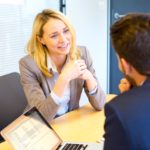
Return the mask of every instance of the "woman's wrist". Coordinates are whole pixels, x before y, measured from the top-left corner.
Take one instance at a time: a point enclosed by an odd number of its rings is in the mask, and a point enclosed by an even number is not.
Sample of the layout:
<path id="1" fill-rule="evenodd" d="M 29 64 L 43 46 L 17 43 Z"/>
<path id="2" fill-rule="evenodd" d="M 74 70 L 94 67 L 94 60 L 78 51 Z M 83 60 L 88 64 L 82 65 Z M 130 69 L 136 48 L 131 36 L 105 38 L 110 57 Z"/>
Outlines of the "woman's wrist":
<path id="1" fill-rule="evenodd" d="M 68 86 L 69 82 L 69 81 L 65 76 L 61 75 L 57 78 L 59 79 L 57 80 L 53 89 L 54 92 L 57 96 L 62 97 L 67 86 Z"/>
<path id="2" fill-rule="evenodd" d="M 61 75 L 60 73 L 58 80 L 59 80 L 64 83 L 67 84 L 71 81 L 70 80 L 69 76 L 67 76 L 67 75 L 62 73 Z"/>
<path id="3" fill-rule="evenodd" d="M 90 77 L 89 75 L 89 78 L 86 80 L 86 84 L 89 92 L 96 88 L 97 84 L 96 80 L 93 76 L 92 73 Z"/>

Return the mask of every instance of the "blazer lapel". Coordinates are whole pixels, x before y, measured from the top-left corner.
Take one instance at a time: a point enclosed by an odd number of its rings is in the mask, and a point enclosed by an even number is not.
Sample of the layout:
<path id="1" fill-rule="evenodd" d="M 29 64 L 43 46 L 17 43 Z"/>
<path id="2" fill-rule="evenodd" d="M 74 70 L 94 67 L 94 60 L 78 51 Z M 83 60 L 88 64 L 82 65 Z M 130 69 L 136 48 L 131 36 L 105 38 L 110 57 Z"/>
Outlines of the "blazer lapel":
<path id="1" fill-rule="evenodd" d="M 48 77 L 46 77 L 47 86 L 50 93 L 53 88 L 54 82 L 52 78 Z"/>
<path id="2" fill-rule="evenodd" d="M 77 88 L 76 86 L 77 84 L 76 78 L 75 80 L 70 81 L 70 97 L 69 106 L 69 110 L 72 110 L 73 108 L 73 106 L 75 102 L 76 98 L 76 95 L 75 97 L 77 90 L 76 92 Z"/>

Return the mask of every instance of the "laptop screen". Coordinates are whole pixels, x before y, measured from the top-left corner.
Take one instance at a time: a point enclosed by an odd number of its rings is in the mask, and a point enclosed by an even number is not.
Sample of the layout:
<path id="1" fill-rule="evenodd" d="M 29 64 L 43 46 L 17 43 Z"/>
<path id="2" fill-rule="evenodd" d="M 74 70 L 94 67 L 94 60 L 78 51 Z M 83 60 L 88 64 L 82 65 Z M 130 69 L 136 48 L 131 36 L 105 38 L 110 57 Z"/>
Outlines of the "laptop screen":
<path id="1" fill-rule="evenodd" d="M 44 119 L 41 115 L 37 110 L 36 108 L 32 108 L 32 109 L 21 116 L 4 129 L 1 131 L 3 137 L 17 150 L 45 150 L 56 149 L 60 144 L 62 141 L 61 140 L 55 132 Z"/>

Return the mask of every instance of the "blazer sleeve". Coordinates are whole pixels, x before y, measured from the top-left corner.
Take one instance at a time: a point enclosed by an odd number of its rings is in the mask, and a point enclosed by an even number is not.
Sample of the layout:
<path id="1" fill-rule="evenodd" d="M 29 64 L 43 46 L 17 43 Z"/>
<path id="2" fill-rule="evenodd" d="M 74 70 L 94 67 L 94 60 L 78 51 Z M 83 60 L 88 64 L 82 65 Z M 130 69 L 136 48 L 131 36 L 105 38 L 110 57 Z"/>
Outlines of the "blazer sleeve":
<path id="1" fill-rule="evenodd" d="M 130 150 L 130 148 L 127 136 L 125 130 L 125 128 L 120 118 L 119 113 L 118 114 L 114 106 L 109 103 L 108 102 L 105 106 L 105 114 L 106 118 L 104 128 L 105 132 L 104 136 L 105 140 L 104 145 L 104 150 Z"/>
<path id="2" fill-rule="evenodd" d="M 52 120 L 55 116 L 59 107 L 53 100 L 49 93 L 48 92 L 46 93 L 45 91 L 48 91 L 48 86 L 46 85 L 46 81 L 45 77 L 36 65 L 32 58 L 29 56 L 25 56 L 27 57 L 22 58 L 19 62 L 20 73 L 21 83 L 23 87 L 28 103 L 30 107 L 36 106 L 45 118 L 48 121 Z M 46 89 L 43 89 L 44 88 Z"/>
<path id="3" fill-rule="evenodd" d="M 79 47 L 81 50 L 81 58 L 84 59 L 87 66 L 87 69 L 91 72 L 93 76 L 96 80 L 97 82 L 97 89 L 95 93 L 93 94 L 89 94 L 89 91 L 88 91 L 85 83 L 84 86 L 85 92 L 87 96 L 89 101 L 93 107 L 97 110 L 101 110 L 104 106 L 106 100 L 106 96 L 104 92 L 101 87 L 97 77 L 96 74 L 95 70 L 93 66 L 93 62 L 89 52 L 86 48 L 87 47 Z"/>

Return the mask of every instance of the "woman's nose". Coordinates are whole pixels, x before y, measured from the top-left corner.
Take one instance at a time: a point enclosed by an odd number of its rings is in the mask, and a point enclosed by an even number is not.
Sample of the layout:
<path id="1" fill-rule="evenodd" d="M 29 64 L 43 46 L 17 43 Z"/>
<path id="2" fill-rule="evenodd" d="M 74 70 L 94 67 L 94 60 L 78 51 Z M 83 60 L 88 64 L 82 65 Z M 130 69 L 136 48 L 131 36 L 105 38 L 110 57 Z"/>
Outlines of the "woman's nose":
<path id="1" fill-rule="evenodd" d="M 66 38 L 64 34 L 60 34 L 59 38 L 59 42 L 63 42 L 66 41 Z"/>

